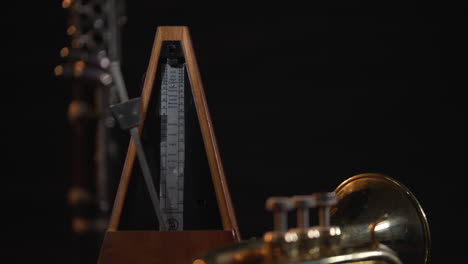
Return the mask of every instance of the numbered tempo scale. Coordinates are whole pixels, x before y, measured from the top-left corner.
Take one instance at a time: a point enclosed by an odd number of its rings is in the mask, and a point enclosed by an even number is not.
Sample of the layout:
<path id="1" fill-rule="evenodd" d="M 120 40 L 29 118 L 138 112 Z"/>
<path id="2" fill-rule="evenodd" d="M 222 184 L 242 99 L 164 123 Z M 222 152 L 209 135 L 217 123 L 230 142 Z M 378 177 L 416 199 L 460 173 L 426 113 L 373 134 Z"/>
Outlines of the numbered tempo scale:
<path id="1" fill-rule="evenodd" d="M 129 117 L 138 113 L 139 126 L 136 132 L 132 134 L 109 225 L 102 245 L 98 263 L 103 264 L 136 263 L 190 263 L 203 253 L 219 247 L 239 242 L 240 238 L 238 227 L 213 129 L 195 56 L 187 27 L 158 27 L 140 99 L 133 99 L 118 107 L 117 119 L 128 121 Z"/>
<path id="2" fill-rule="evenodd" d="M 177 59 L 172 60 L 169 58 L 167 63 L 162 65 L 163 69 L 160 99 L 161 140 L 160 151 L 160 199 L 162 211 L 166 218 L 167 225 L 169 230 L 183 230 L 183 212 L 185 153 L 185 85 L 184 81 L 185 77 L 185 68 L 184 63 L 179 63 Z M 176 52 L 176 44 L 171 44 L 168 48 Z"/>

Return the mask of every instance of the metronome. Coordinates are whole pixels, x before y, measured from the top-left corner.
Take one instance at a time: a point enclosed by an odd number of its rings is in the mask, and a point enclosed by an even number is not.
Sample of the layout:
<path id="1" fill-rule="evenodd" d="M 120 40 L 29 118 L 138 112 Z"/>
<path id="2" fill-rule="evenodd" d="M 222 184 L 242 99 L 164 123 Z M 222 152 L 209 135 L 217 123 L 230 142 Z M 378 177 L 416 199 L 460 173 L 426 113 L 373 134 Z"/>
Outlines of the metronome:
<path id="1" fill-rule="evenodd" d="M 98 264 L 138 263 L 190 263 L 198 256 L 212 249 L 240 241 L 240 236 L 212 124 L 196 59 L 187 27 L 158 27 L 150 59 L 140 100 L 134 100 L 122 108 L 134 108 L 133 114 L 139 111 L 139 125 L 131 139 L 115 200 L 110 222 L 103 242 Z M 139 154 L 139 163 L 134 162 Z M 118 115 L 125 120 L 125 114 Z"/>

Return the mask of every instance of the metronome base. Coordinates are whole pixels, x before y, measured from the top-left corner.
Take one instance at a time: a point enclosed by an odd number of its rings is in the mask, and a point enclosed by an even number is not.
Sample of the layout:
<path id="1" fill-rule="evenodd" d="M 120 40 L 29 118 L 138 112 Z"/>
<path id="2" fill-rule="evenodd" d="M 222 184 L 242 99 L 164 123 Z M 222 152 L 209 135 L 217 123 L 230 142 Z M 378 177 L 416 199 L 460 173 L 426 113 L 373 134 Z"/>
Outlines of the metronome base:
<path id="1" fill-rule="evenodd" d="M 99 259 L 97 264 L 126 264 L 130 263 L 135 264 L 191 264 L 195 259 L 203 254 L 216 248 L 226 246 L 237 242 L 232 231 L 220 230 L 195 230 L 193 231 L 108 231 L 105 236 L 102 246 Z"/>

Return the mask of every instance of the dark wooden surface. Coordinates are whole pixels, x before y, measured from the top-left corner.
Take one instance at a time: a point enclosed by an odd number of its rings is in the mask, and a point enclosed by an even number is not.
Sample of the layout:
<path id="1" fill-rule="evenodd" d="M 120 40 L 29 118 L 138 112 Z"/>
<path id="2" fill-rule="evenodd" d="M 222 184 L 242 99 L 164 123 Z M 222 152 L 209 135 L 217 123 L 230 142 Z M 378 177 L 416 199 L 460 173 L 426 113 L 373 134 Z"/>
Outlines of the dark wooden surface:
<path id="1" fill-rule="evenodd" d="M 100 257 L 98 261 L 99 264 L 170 264 L 190 264 L 196 258 L 216 247 L 225 246 L 235 243 L 234 235 L 231 231 L 217 230 L 212 230 L 208 231 L 122 231 L 108 232 L 104 240 L 104 246 L 101 251 Z"/>

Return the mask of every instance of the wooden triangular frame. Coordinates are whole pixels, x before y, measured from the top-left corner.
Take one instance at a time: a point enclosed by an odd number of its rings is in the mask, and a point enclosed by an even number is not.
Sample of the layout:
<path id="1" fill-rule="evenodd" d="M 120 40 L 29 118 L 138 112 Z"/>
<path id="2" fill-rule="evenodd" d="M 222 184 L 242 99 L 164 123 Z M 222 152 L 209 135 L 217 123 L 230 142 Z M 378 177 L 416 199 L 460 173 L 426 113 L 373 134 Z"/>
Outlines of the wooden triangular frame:
<path id="1" fill-rule="evenodd" d="M 131 263 L 144 263 L 148 258 L 152 259 L 152 263 L 184 263 L 193 257 L 192 255 L 201 253 L 214 247 L 234 243 L 240 241 L 240 235 L 223 168 L 205 96 L 203 87 L 188 28 L 184 26 L 158 26 L 141 96 L 141 111 L 139 131 L 142 132 L 153 88 L 163 41 L 180 41 L 185 58 L 187 71 L 206 152 L 222 223 L 224 230 L 176 231 L 118 231 L 120 219 L 136 156 L 136 149 L 132 139 L 130 142 L 118 189 L 116 195 L 110 220 L 99 258 L 99 264 L 116 263 L 126 263 L 123 261 L 131 261 Z M 172 246 L 180 247 L 184 244 L 189 243 L 193 241 L 193 248 L 186 248 L 192 245 L 182 246 L 187 253 L 181 254 L 177 249 L 178 256 L 174 260 L 168 252 Z M 153 251 L 152 255 L 147 254 Z"/>

